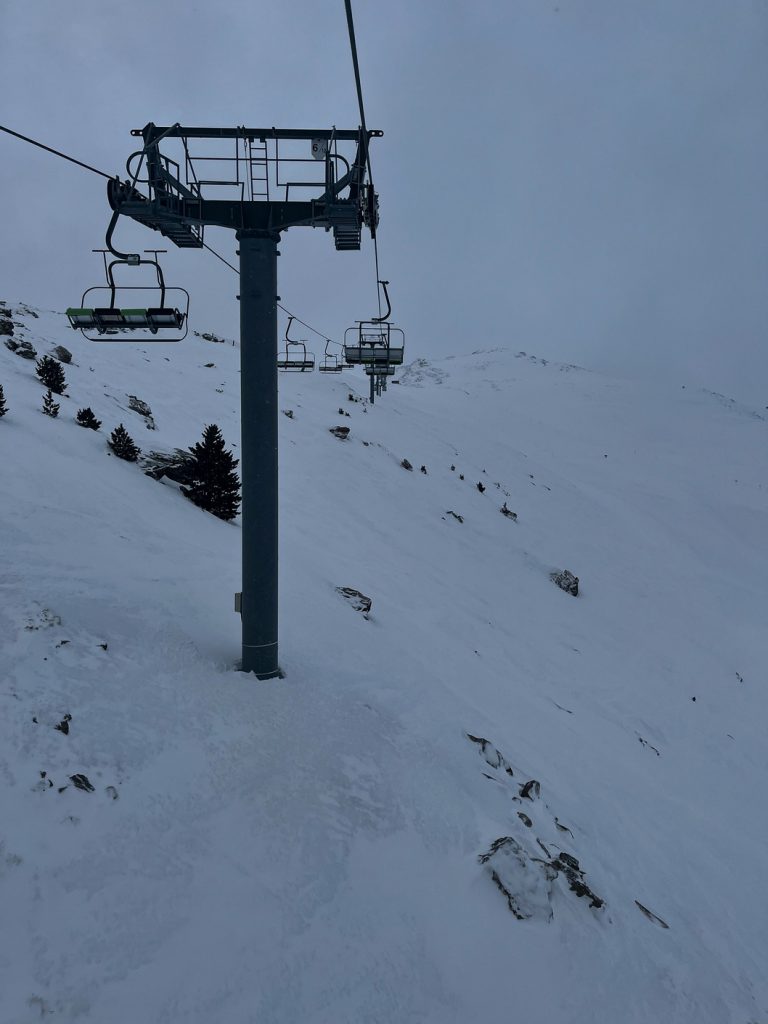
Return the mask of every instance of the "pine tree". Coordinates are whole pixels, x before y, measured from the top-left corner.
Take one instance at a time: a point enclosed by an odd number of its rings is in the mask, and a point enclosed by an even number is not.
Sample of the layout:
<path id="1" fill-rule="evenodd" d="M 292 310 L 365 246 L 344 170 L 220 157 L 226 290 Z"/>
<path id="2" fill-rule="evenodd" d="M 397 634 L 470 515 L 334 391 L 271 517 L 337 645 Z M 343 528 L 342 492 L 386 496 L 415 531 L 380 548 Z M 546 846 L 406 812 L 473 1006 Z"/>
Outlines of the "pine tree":
<path id="1" fill-rule="evenodd" d="M 0 383 L 0 418 L 2 418 L 8 411 L 5 399 L 2 385 Z"/>
<path id="2" fill-rule="evenodd" d="M 202 440 L 189 450 L 194 459 L 192 484 L 188 487 L 181 487 L 182 493 L 200 507 L 227 521 L 235 518 L 241 501 L 239 476 L 234 470 L 239 463 L 225 447 L 225 443 L 219 427 L 214 423 L 205 427 Z"/>
<path id="3" fill-rule="evenodd" d="M 60 405 L 53 401 L 53 395 L 50 389 L 46 393 L 43 398 L 42 410 L 45 414 L 54 418 L 58 416 Z"/>
<path id="4" fill-rule="evenodd" d="M 81 426 L 95 430 L 99 429 L 102 421 L 98 420 L 90 407 L 86 407 L 78 410 L 76 418 L 77 423 Z"/>
<path id="5" fill-rule="evenodd" d="M 66 386 L 65 375 L 62 365 L 59 362 L 47 355 L 36 361 L 36 373 L 41 382 L 54 393 L 58 395 L 63 395 Z"/>
<path id="6" fill-rule="evenodd" d="M 136 462 L 140 454 L 140 451 L 126 431 L 123 425 L 121 424 L 112 431 L 108 442 L 109 446 L 117 457 L 126 461 L 132 462 Z"/>

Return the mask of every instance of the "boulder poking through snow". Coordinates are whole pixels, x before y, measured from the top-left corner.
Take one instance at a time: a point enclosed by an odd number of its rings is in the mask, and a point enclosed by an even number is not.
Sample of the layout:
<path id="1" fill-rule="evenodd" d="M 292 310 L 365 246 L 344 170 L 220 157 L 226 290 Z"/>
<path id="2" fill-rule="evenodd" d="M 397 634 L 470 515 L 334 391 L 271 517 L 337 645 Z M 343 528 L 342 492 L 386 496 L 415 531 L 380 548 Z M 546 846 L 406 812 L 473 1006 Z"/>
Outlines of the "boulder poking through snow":
<path id="1" fill-rule="evenodd" d="M 353 608 L 361 613 L 364 618 L 368 619 L 372 604 L 372 599 L 368 597 L 356 589 L 348 587 L 336 587 L 336 592 L 342 595 L 345 599 L 349 601 Z"/>
<path id="2" fill-rule="evenodd" d="M 563 571 L 550 572 L 550 578 L 559 588 L 575 597 L 579 594 L 579 578 L 565 568 Z"/>
<path id="3" fill-rule="evenodd" d="M 64 345 L 57 345 L 52 351 L 52 356 L 62 363 L 69 364 L 72 362 L 72 354 Z"/>

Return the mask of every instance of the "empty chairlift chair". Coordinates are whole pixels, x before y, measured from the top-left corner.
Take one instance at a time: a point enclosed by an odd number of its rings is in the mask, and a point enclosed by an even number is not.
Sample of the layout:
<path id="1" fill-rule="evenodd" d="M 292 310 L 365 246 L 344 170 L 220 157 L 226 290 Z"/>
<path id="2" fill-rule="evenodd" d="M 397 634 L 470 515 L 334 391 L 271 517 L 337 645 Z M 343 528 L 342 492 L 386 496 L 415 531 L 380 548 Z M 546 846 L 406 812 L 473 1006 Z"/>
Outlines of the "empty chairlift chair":
<path id="1" fill-rule="evenodd" d="M 103 253 L 107 285 L 87 289 L 82 298 L 80 307 L 68 307 L 66 314 L 72 328 L 81 330 L 84 336 L 94 341 L 179 341 L 186 337 L 189 305 L 189 296 L 186 289 L 166 286 L 162 269 L 157 259 L 158 250 L 152 250 L 156 258 L 138 260 L 116 259 L 106 263 L 106 251 L 97 249 Z M 113 268 L 118 265 L 133 266 L 148 265 L 155 269 L 156 285 L 116 285 Z M 118 300 L 124 292 L 159 292 L 159 305 L 143 307 L 123 306 Z M 91 294 L 106 292 L 109 297 L 109 305 L 90 304 L 87 300 Z M 175 297 L 178 305 L 168 303 L 169 292 Z"/>
<path id="2" fill-rule="evenodd" d="M 307 351 L 305 339 L 298 340 L 290 339 L 289 335 L 291 323 L 294 317 L 290 316 L 287 324 L 284 341 L 285 347 L 278 355 L 277 368 L 284 371 L 297 371 L 302 372 L 315 370 L 315 355 Z"/>
<path id="3" fill-rule="evenodd" d="M 324 356 L 318 368 L 319 372 L 326 373 L 337 373 L 342 371 L 345 365 L 344 361 L 337 355 L 333 353 L 329 353 L 328 348 L 329 344 L 338 344 L 328 340 L 326 343 Z"/>

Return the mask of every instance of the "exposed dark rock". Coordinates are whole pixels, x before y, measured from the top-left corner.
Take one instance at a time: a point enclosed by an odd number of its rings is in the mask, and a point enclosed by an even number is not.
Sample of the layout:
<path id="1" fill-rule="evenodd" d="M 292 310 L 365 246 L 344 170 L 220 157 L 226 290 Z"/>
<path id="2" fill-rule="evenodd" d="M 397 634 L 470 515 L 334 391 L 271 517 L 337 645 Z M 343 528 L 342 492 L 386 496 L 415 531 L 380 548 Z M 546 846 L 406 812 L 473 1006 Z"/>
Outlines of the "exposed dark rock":
<path id="1" fill-rule="evenodd" d="M 587 897 L 590 901 L 590 907 L 598 909 L 604 905 L 604 900 L 595 894 L 584 881 L 584 873 L 580 868 L 578 859 L 562 851 L 556 859 L 552 861 L 550 866 L 564 875 L 568 882 L 570 889 L 579 897 Z"/>
<path id="2" fill-rule="evenodd" d="M 10 319 L 0 318 L 0 336 L 12 336 L 14 333 L 14 324 Z"/>
<path id="3" fill-rule="evenodd" d="M 294 419 L 294 411 L 291 409 L 284 409 L 282 411 L 285 416 L 290 419 Z"/>
<path id="4" fill-rule="evenodd" d="M 16 354 L 22 358 L 30 360 L 35 360 L 37 357 L 37 352 L 33 347 L 25 348 L 22 343 L 16 351 Z"/>
<path id="5" fill-rule="evenodd" d="M 215 364 L 212 362 L 204 364 L 205 369 L 206 368 L 214 368 Z"/>
<path id="6" fill-rule="evenodd" d="M 452 510 L 447 510 L 447 514 L 451 516 L 456 519 L 459 523 L 463 523 L 465 518 L 461 515 L 456 513 Z"/>
<path id="7" fill-rule="evenodd" d="M 175 482 L 189 487 L 194 482 L 195 459 L 188 451 L 176 448 L 173 452 L 152 451 L 141 458 L 141 464 L 145 474 L 158 481 L 165 477 Z"/>
<path id="8" fill-rule="evenodd" d="M 63 363 L 70 364 L 72 360 L 72 354 L 64 345 L 57 345 L 52 351 L 53 356 Z"/>
<path id="9" fill-rule="evenodd" d="M 75 787 L 86 792 L 93 792 L 96 790 L 85 774 L 78 773 L 69 777 L 71 782 L 75 785 Z"/>
<path id="10" fill-rule="evenodd" d="M 409 471 L 413 471 L 413 465 L 405 458 L 401 460 L 400 465 L 403 468 Z"/>
<path id="11" fill-rule="evenodd" d="M 69 735 L 69 723 L 72 719 L 71 715 L 67 713 L 59 723 L 54 726 L 55 729 L 61 732 L 65 735 Z"/>
<path id="12" fill-rule="evenodd" d="M 652 912 L 646 907 L 638 901 L 634 900 L 635 904 L 647 918 L 657 924 L 664 929 L 669 929 L 670 926 L 662 919 L 657 915 Z"/>
<path id="13" fill-rule="evenodd" d="M 478 491 L 483 494 L 485 490 L 486 489 L 484 484 L 482 482 L 478 482 L 476 486 Z"/>
<path id="14" fill-rule="evenodd" d="M 575 597 L 579 592 L 579 578 L 565 568 L 564 570 L 550 573 L 550 578 L 559 588 Z"/>
<path id="15" fill-rule="evenodd" d="M 119 795 L 116 788 L 112 785 L 106 786 L 106 791 L 107 795 L 109 795 L 112 800 L 117 800 Z"/>
<path id="16" fill-rule="evenodd" d="M 556 827 L 559 831 L 568 833 L 573 839 L 573 834 L 571 830 L 566 826 L 559 822 L 558 818 L 555 815 L 554 822 Z"/>
<path id="17" fill-rule="evenodd" d="M 356 589 L 348 587 L 335 587 L 336 591 L 348 600 L 354 609 L 362 613 L 364 618 L 368 619 L 372 604 L 372 599 L 368 597 Z"/>
<path id="18" fill-rule="evenodd" d="M 9 338 L 4 341 L 5 346 L 11 351 L 14 352 L 19 348 L 19 343 Z"/>
<path id="19" fill-rule="evenodd" d="M 147 429 L 152 430 L 156 430 L 155 422 L 153 418 L 150 406 L 147 403 L 133 395 L 128 395 L 129 407 L 132 411 L 135 411 L 145 419 Z"/>
<path id="20" fill-rule="evenodd" d="M 333 428 L 329 428 L 329 432 L 331 432 L 335 437 L 339 439 L 344 440 L 348 439 L 350 431 L 350 427 L 341 426 L 337 426 Z"/>
<path id="21" fill-rule="evenodd" d="M 422 474 L 427 475 L 427 470 L 425 465 L 421 465 L 420 470 L 420 471 Z"/>
<path id="22" fill-rule="evenodd" d="M 532 821 L 530 817 L 523 812 L 519 811 L 517 813 L 518 816 L 528 828 L 532 827 Z"/>
<path id="23" fill-rule="evenodd" d="M 534 918 L 550 921 L 552 917 L 551 896 L 552 884 L 558 873 L 546 862 L 530 857 L 521 844 L 511 836 L 504 836 L 494 841 L 488 851 L 478 857 L 480 863 L 488 866 L 492 880 L 506 898 L 508 907 L 519 921 Z"/>
<path id="24" fill-rule="evenodd" d="M 532 779 L 522 785 L 520 789 L 520 797 L 526 799 L 532 800 L 540 795 L 541 787 L 539 781 Z"/>
<path id="25" fill-rule="evenodd" d="M 503 505 L 500 510 L 503 515 L 513 520 L 513 521 L 517 521 L 517 513 L 509 509 L 505 501 Z"/>
<path id="26" fill-rule="evenodd" d="M 482 737 L 477 737 L 467 733 L 467 738 L 480 747 L 480 752 L 487 764 L 494 768 L 503 768 L 508 775 L 513 776 L 514 774 L 512 768 L 498 749 L 488 740 Z"/>

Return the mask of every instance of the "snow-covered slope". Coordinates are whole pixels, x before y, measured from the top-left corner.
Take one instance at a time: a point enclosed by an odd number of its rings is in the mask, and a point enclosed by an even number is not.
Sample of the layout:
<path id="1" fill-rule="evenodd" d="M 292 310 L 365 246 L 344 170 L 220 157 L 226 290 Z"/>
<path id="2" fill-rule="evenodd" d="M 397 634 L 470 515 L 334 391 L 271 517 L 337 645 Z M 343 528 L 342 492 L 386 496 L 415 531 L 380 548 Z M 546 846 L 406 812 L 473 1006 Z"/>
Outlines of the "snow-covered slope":
<path id="1" fill-rule="evenodd" d="M 194 507 L 177 491 L 108 454 L 105 434 L 121 421 L 144 450 L 187 447 L 214 421 L 233 447 L 238 440 L 238 348 L 192 337 L 178 346 L 93 345 L 66 328 L 63 316 L 14 306 L 15 339 L 29 339 L 41 354 L 62 342 L 75 354 L 58 420 L 43 416 L 34 365 L 0 345 L 0 378 L 10 412 L 0 421 L 0 907 L 0 1022 L 87 1021 L 97 1024 L 310 1024 L 483 1021 L 762 1024 L 768 1020 L 766 871 L 766 602 L 768 510 L 765 418 L 715 394 L 632 385 L 504 349 L 409 366 L 374 408 L 348 398 L 367 394 L 364 377 L 282 376 L 281 477 L 281 680 L 262 684 L 235 671 L 240 631 L 231 596 L 239 587 L 239 530 Z M 334 591 L 337 586 L 356 587 L 374 600 L 367 620 Z M 581 579 L 577 599 L 554 586 L 548 574 L 567 567 Z M 98 434 L 77 426 L 73 413 L 88 404 L 104 423 Z M 131 394 L 151 405 L 156 431 L 128 407 Z M 328 433 L 338 423 L 352 428 L 347 442 Z M 77 788 L 73 775 L 86 775 L 94 791 Z"/>

